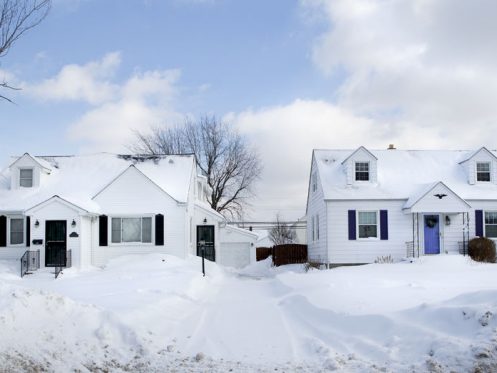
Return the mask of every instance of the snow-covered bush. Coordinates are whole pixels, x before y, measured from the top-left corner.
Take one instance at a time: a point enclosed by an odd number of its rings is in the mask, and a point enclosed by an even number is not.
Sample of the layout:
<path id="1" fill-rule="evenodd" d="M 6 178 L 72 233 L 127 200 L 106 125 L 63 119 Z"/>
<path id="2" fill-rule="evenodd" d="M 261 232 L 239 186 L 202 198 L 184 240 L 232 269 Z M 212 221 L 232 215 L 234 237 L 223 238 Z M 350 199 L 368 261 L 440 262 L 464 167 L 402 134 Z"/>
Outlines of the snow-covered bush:
<path id="1" fill-rule="evenodd" d="M 375 259 L 375 263 L 380 264 L 393 263 L 394 261 L 391 255 L 387 255 L 389 256 L 382 256 L 378 257 Z"/>
<path id="2" fill-rule="evenodd" d="M 481 262 L 496 263 L 496 247 L 494 241 L 485 237 L 478 237 L 470 240 L 468 246 L 468 253 L 471 258 L 476 261 Z"/>

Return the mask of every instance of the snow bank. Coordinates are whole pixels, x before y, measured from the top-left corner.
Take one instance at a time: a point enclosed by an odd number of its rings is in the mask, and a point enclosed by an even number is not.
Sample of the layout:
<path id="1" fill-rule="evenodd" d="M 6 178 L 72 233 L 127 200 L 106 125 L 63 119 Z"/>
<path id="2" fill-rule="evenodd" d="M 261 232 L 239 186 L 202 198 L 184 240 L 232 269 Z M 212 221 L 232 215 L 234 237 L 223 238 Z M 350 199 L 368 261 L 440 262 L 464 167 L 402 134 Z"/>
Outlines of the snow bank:
<path id="1" fill-rule="evenodd" d="M 251 265 L 240 271 L 229 271 L 210 262 L 206 263 L 207 277 L 201 276 L 201 259 L 194 257 L 183 260 L 165 255 L 153 254 L 120 258 L 110 262 L 106 268 L 87 271 L 67 271 L 55 281 L 51 273 L 40 271 L 21 280 L 11 264 L 0 262 L 0 328 L 0 370 L 19 371 L 42 369 L 57 371 L 107 369 L 111 371 L 229 371 L 246 372 L 271 370 L 313 372 L 334 370 L 403 372 L 418 371 L 497 371 L 497 265 L 476 263 L 462 256 L 425 257 L 411 263 L 379 264 L 306 272 L 303 266 L 271 267 L 270 259 Z"/>

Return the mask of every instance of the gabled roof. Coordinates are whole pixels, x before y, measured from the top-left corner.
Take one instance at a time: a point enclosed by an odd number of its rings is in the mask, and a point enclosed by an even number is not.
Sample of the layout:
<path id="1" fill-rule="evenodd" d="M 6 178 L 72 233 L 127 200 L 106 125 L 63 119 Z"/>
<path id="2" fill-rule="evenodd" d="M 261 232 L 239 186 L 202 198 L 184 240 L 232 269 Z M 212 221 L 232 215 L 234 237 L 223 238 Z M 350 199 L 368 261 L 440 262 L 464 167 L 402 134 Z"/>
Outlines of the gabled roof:
<path id="1" fill-rule="evenodd" d="M 9 169 L 10 168 L 23 158 L 26 157 L 30 158 L 32 161 L 46 171 L 51 171 L 52 169 L 49 163 L 46 161 L 40 158 L 31 156 L 30 154 L 26 152 L 21 156 L 17 158 L 14 162 L 9 165 Z"/>
<path id="2" fill-rule="evenodd" d="M 28 213 L 39 208 L 41 208 L 55 201 L 59 202 L 68 207 L 82 214 L 84 213 L 88 213 L 90 212 L 62 198 L 57 195 L 54 195 L 48 199 L 33 206 L 25 211 L 25 213 Z"/>
<path id="3" fill-rule="evenodd" d="M 473 158 L 476 155 L 482 151 L 483 151 L 489 154 L 493 159 L 497 160 L 497 156 L 485 147 L 484 146 L 482 147 L 468 155 L 466 158 L 459 162 L 461 164 L 466 162 Z"/>
<path id="4" fill-rule="evenodd" d="M 444 194 L 435 194 L 434 197 L 436 197 L 440 200 L 447 197 L 449 198 L 451 197 L 455 200 L 456 204 L 460 206 L 459 208 L 456 208 L 457 212 L 464 212 L 470 209 L 471 205 L 468 203 L 456 193 L 446 185 L 443 182 L 439 181 L 426 186 L 419 189 L 415 194 L 410 197 L 404 205 L 402 209 L 412 209 L 421 201 L 432 193 L 436 189 L 440 189 L 440 187 L 447 193 L 450 195 Z M 436 211 L 443 212 L 456 212 L 454 210 L 448 211 L 443 211 L 439 209 Z M 451 206 L 453 210 L 455 206 Z"/>
<path id="5" fill-rule="evenodd" d="M 179 203 L 180 201 L 177 200 L 168 193 L 160 186 L 151 179 L 141 171 L 133 164 L 132 164 L 122 172 L 118 175 L 92 197 L 92 199 L 94 199 L 122 177 L 123 175 L 131 170 L 134 170 L 140 175 L 151 183 L 170 198 Z"/>
<path id="6" fill-rule="evenodd" d="M 352 150 L 314 150 L 313 156 L 319 175 L 319 180 L 326 200 L 347 200 L 390 199 L 407 200 L 426 185 L 441 181 L 466 201 L 477 199 L 497 199 L 497 185 L 492 183 L 480 183 L 472 186 L 468 182 L 468 176 L 465 168 L 460 165 L 461 160 L 466 159 L 475 152 L 464 150 L 370 150 L 378 161 L 377 172 L 377 183 L 373 184 L 347 185 L 346 174 L 342 166 L 343 161 L 350 157 Z M 490 152 L 495 156 L 495 152 Z"/>
<path id="7" fill-rule="evenodd" d="M 38 188 L 22 188 L 11 190 L 9 180 L 13 171 L 8 168 L 4 169 L 0 174 L 0 211 L 24 211 L 51 198 L 55 195 L 88 211 L 98 213 L 101 207 L 91 198 L 132 165 L 155 184 L 177 201 L 182 202 L 187 202 L 192 175 L 195 171 L 195 160 L 193 156 L 174 155 L 149 157 L 129 157 L 108 153 L 93 154 L 76 156 L 61 156 L 39 157 L 34 158 L 48 163 L 52 168 L 50 175 L 43 174 Z"/>
<path id="8" fill-rule="evenodd" d="M 342 165 L 343 164 L 350 158 L 360 151 L 362 150 L 363 151 L 370 155 L 373 158 L 377 160 L 377 157 L 373 154 L 367 149 L 363 146 L 361 146 L 354 151 L 346 158 L 342 161 Z"/>

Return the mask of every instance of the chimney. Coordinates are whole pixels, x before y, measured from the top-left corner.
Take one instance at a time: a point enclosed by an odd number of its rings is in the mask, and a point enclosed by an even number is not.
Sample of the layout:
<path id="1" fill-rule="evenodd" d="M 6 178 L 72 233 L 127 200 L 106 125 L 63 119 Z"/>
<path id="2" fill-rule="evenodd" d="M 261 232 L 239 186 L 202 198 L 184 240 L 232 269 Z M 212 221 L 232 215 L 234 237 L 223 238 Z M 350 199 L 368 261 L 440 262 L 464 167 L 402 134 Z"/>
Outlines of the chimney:
<path id="1" fill-rule="evenodd" d="M 389 144 L 388 149 L 389 150 L 395 150 L 396 149 L 394 144 Z"/>

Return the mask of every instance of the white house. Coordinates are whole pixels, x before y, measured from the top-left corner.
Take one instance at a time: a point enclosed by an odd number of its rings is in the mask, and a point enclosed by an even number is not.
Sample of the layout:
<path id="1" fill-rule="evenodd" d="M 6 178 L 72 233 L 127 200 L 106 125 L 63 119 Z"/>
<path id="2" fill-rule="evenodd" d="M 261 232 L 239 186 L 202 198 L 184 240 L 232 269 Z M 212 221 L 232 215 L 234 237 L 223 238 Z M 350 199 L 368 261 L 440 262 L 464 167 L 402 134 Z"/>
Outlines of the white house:
<path id="1" fill-rule="evenodd" d="M 258 237 L 250 232 L 225 232 L 226 220 L 206 203 L 207 184 L 205 177 L 199 176 L 194 156 L 189 155 L 159 156 L 134 156 L 103 153 L 79 156 L 34 157 L 27 153 L 18 158 L 0 173 L 0 259 L 19 259 L 26 251 L 39 252 L 40 266 L 58 266 L 70 252 L 74 267 L 103 266 L 109 259 L 126 254 L 165 253 L 184 258 L 190 254 L 197 255 L 200 242 L 204 243 L 207 258 L 222 264 L 241 267 L 250 263 L 251 258 L 255 256 L 255 242 Z"/>
<path id="2" fill-rule="evenodd" d="M 369 150 L 361 146 L 355 150 L 313 150 L 307 202 L 308 247 L 310 260 L 333 265 L 372 263 L 377 257 L 390 255 L 394 258 L 432 254 L 457 253 L 465 249 L 468 240 L 476 236 L 484 236 L 497 239 L 497 153 L 483 147 L 475 151 L 417 150 L 398 150 L 391 146 L 386 150 Z"/>

